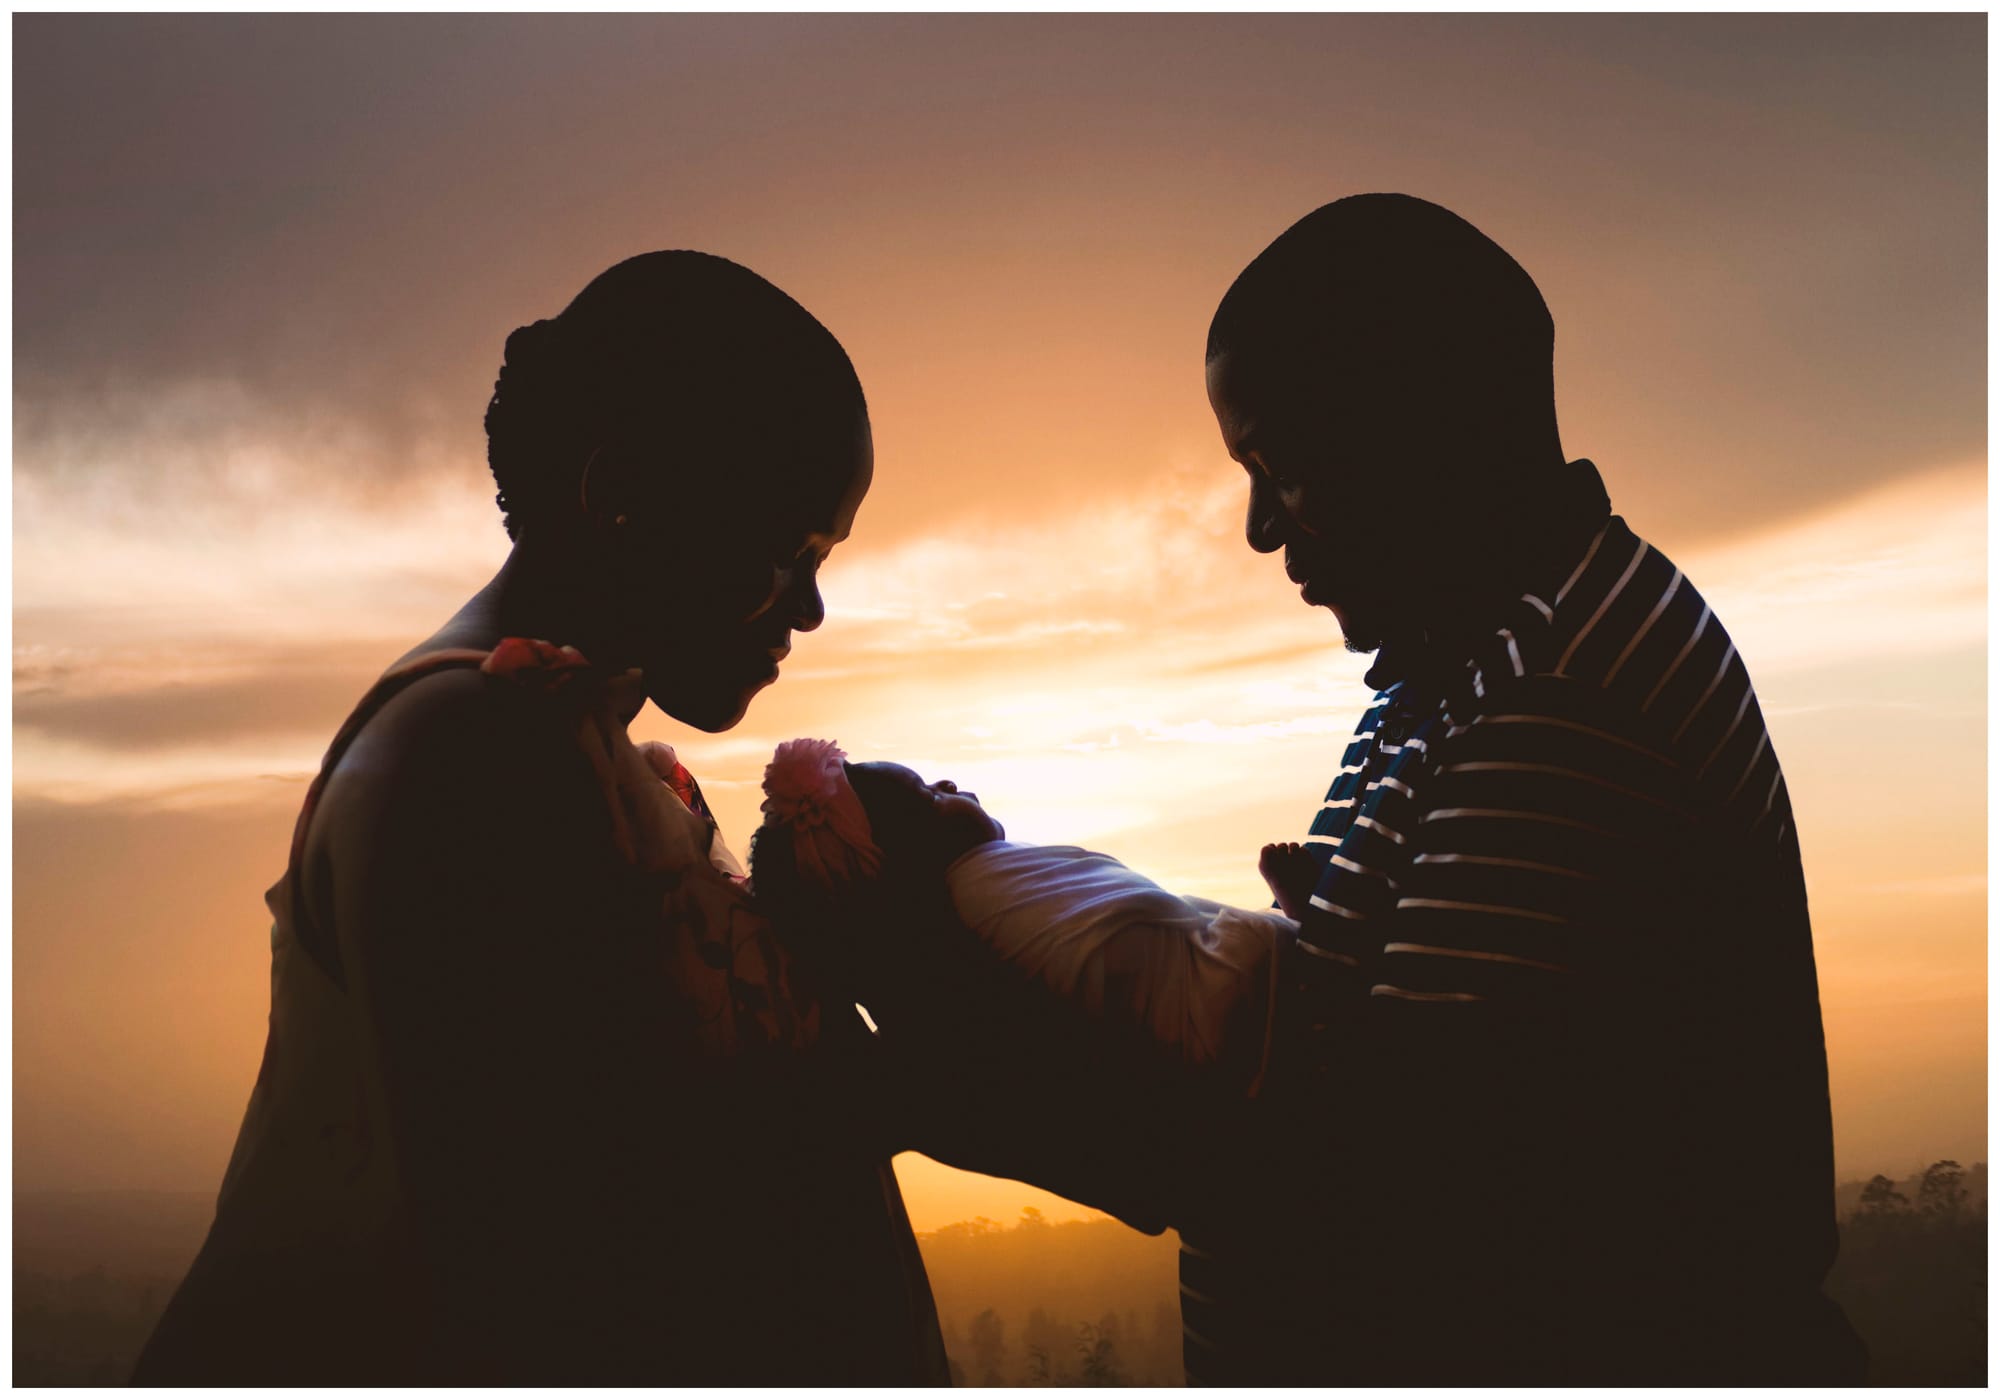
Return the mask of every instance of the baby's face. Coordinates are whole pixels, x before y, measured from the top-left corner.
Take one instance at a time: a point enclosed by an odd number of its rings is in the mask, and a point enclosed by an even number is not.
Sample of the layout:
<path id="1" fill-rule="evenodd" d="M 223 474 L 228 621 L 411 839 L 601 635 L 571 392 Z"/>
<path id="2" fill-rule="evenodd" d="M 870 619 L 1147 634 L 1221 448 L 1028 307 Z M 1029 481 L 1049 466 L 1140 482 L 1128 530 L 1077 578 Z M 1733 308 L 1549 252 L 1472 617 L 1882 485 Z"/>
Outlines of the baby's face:
<path id="1" fill-rule="evenodd" d="M 906 852 L 944 865 L 977 846 L 1004 838 L 1004 828 L 981 807 L 975 794 L 962 792 L 949 779 L 928 783 L 913 770 L 892 762 L 849 764 L 849 776 L 870 817 L 878 844 L 886 851 Z"/>

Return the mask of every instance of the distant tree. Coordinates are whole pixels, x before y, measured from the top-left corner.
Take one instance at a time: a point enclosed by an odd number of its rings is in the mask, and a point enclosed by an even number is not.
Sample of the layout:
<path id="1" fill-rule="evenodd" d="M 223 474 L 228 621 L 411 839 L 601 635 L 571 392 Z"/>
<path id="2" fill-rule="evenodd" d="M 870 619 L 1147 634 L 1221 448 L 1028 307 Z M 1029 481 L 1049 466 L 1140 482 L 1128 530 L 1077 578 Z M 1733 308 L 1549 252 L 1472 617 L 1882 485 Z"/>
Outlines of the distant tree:
<path id="1" fill-rule="evenodd" d="M 1049 1355 L 1042 1347 L 1030 1343 L 1027 1348 L 1029 1362 L 1026 1383 L 1030 1386 L 1046 1387 L 1053 1383 L 1051 1372 Z"/>
<path id="2" fill-rule="evenodd" d="M 980 1376 L 982 1385 L 997 1386 L 1005 1384 L 1002 1372 L 1005 1353 L 1004 1324 L 992 1308 L 987 1308 L 972 1319 L 969 1325 L 969 1352 L 972 1359 L 972 1370 Z"/>
<path id="3" fill-rule="evenodd" d="M 1078 1353 L 1080 1364 L 1080 1385 L 1088 1387 L 1122 1386 L 1127 1383 L 1118 1369 L 1115 1339 L 1104 1334 L 1100 1327 L 1089 1323 L 1079 1325 Z"/>
<path id="4" fill-rule="evenodd" d="M 1899 1184 L 1879 1176 L 1861 1186 L 1854 1214 L 1825 1287 L 1869 1348 L 1871 1385 L 1889 1387 L 1983 1386 L 1987 1378 L 1987 1244 L 1984 1212 L 1979 1208 L 1981 1174 L 1944 1159 Z"/>
<path id="5" fill-rule="evenodd" d="M 1925 1214 L 1947 1220 L 1956 1220 L 1964 1211 L 1967 1199 L 1964 1169 L 1955 1161 L 1947 1159 L 1932 1164 L 1925 1172 L 1918 1188 L 1918 1209 Z"/>
<path id="6" fill-rule="evenodd" d="M 1067 1379 L 1062 1372 L 1059 1360 L 1067 1351 L 1072 1339 L 1068 1328 L 1055 1322 L 1043 1307 L 1037 1306 L 1031 1310 L 1024 1326 L 1023 1339 L 1027 1346 L 1039 1352 L 1046 1358 L 1050 1379 L 1047 1383 L 1066 1384 Z"/>
<path id="7" fill-rule="evenodd" d="M 1877 1174 L 1864 1186 L 1857 1213 L 1870 1216 L 1883 1216 L 1907 1210 L 1910 1204 L 1908 1197 L 1896 1189 L 1896 1183 L 1885 1175 Z"/>

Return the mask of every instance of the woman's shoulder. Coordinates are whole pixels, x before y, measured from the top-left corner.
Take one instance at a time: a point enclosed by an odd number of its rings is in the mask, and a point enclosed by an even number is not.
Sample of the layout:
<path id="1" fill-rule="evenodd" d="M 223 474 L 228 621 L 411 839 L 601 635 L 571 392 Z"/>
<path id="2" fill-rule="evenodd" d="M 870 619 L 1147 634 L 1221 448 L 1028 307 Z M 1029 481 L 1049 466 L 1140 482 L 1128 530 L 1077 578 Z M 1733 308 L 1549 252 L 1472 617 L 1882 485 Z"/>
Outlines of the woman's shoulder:
<path id="1" fill-rule="evenodd" d="M 501 821 L 517 824 L 536 813 L 565 808 L 596 790 L 590 764 L 578 741 L 574 698 L 483 669 L 480 656 L 470 655 L 399 677 L 392 672 L 362 706 L 359 725 L 331 760 L 308 839 L 315 845 L 355 835 L 351 828 L 421 836 L 426 821 L 447 819 L 460 828 Z"/>
<path id="2" fill-rule="evenodd" d="M 563 739 L 562 727 L 554 722 L 560 712 L 544 696 L 484 672 L 470 656 L 458 665 L 433 665 L 395 686 L 393 692 L 379 698 L 334 771 L 350 770 L 358 776 L 389 776 L 438 767 L 456 766 L 489 771 L 496 766 L 495 743 L 508 749 L 554 747 Z"/>
<path id="3" fill-rule="evenodd" d="M 378 934 L 408 922 L 411 910 L 480 911 L 483 926 L 510 917 L 508 908 L 492 903 L 533 873 L 532 886 L 565 889 L 581 900 L 603 883 L 614 848 L 598 776 L 580 739 L 576 698 L 550 694 L 481 670 L 477 654 L 464 664 L 428 667 L 369 694 L 306 813 L 295 852 L 304 915 L 318 927 L 368 926 Z"/>

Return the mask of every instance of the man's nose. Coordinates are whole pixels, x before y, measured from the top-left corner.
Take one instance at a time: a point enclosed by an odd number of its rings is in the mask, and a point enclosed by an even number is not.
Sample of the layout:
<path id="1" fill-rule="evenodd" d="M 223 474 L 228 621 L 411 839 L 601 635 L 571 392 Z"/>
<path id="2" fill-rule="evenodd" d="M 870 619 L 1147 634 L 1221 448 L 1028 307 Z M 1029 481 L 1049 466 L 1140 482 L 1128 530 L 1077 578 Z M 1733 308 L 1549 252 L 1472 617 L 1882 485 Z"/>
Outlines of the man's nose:
<path id="1" fill-rule="evenodd" d="M 1273 553 L 1284 543 L 1279 526 L 1279 511 L 1277 503 L 1262 486 L 1252 485 L 1245 522 L 1245 539 L 1253 550 L 1261 554 Z"/>

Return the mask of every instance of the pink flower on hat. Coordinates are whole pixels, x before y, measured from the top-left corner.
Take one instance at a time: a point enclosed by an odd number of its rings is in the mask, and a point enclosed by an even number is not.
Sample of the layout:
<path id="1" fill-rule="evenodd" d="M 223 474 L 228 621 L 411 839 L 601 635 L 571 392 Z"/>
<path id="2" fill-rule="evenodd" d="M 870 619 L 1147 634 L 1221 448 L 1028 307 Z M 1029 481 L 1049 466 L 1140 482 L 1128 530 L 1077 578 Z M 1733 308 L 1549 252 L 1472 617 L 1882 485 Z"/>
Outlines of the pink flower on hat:
<path id="1" fill-rule="evenodd" d="M 824 825 L 843 791 L 852 792 L 844 771 L 845 752 L 833 741 L 810 738 L 798 738 L 780 743 L 765 771 L 763 786 L 766 797 L 762 810 L 780 822 L 803 829 Z"/>
<path id="2" fill-rule="evenodd" d="M 763 811 L 772 822 L 791 828 L 794 857 L 801 877 L 833 893 L 860 879 L 873 878 L 880 870 L 882 853 L 873 840 L 870 820 L 845 771 L 845 752 L 831 741 L 800 737 L 780 744 L 765 772 Z"/>

